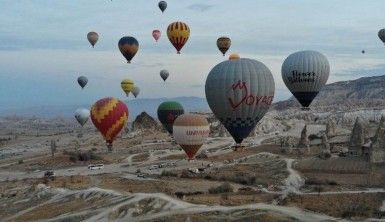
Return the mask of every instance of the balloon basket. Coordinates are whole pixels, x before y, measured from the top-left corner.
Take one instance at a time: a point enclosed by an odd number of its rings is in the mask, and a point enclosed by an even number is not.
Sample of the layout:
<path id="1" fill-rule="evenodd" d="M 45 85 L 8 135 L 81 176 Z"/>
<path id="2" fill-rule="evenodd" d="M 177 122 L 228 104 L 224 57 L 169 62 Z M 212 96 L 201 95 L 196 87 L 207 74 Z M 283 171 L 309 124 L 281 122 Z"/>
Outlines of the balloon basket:
<path id="1" fill-rule="evenodd" d="M 310 108 L 308 107 L 302 107 L 301 110 L 304 111 L 310 111 Z"/>
<path id="2" fill-rule="evenodd" d="M 246 145 L 237 144 L 235 145 L 234 145 L 231 147 L 235 150 L 233 151 L 240 151 L 244 150 L 245 146 Z"/>

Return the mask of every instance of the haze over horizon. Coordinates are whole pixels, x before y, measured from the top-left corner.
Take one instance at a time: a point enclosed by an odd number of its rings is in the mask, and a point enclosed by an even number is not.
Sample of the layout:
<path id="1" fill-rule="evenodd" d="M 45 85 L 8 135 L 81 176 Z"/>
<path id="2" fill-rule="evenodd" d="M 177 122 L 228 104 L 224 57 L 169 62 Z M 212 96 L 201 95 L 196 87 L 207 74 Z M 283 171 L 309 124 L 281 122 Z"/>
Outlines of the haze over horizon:
<path id="1" fill-rule="evenodd" d="M 295 2 L 245 0 L 237 3 L 229 0 L 219 1 L 182 1 L 170 0 L 167 10 L 162 14 L 157 7 L 158 1 L 98 1 L 91 4 L 87 1 L 45 1 L 41 0 L 29 1 L 17 1 L 5 0 L 0 11 L 0 80 L 3 84 L 0 88 L 0 103 L 5 107 L 18 108 L 36 106 L 50 106 L 84 104 L 91 104 L 101 97 L 111 96 L 127 99 L 120 88 L 120 81 L 124 78 L 132 79 L 141 89 L 140 98 L 155 98 L 185 96 L 205 97 L 204 86 L 207 75 L 211 68 L 228 57 L 233 52 L 238 52 L 241 56 L 256 59 L 267 65 L 274 75 L 276 86 L 275 102 L 292 96 L 283 83 L 280 70 L 283 60 L 291 53 L 301 50 L 316 50 L 326 55 L 331 65 L 331 72 L 328 83 L 368 76 L 383 75 L 385 70 L 383 57 L 385 53 L 383 45 L 377 37 L 378 30 L 382 28 L 384 2 L 380 0 L 367 2 L 357 1 L 341 2 L 331 1 L 299 0 Z M 166 29 L 169 23 L 179 20 L 186 22 L 191 27 L 191 35 L 180 56 L 176 54 L 166 35 Z M 131 64 L 127 64 L 118 49 L 117 42 L 123 35 L 130 35 L 138 38 L 140 49 Z M 222 57 L 215 44 L 216 39 L 224 34 L 232 38 L 232 45 L 226 57 Z M 86 36 L 89 31 L 97 31 L 101 37 L 94 49 L 87 42 Z M 88 77 L 89 83 L 82 91 L 75 80 L 80 74 Z M 152 38 L 151 33 L 152 29 L 160 29 L 163 35 L 157 44 Z M 164 84 L 159 75 L 160 69 L 169 69 L 170 77 Z M 365 50 L 366 54 L 361 54 L 361 50 Z M 233 9 L 230 17 L 229 8 Z"/>

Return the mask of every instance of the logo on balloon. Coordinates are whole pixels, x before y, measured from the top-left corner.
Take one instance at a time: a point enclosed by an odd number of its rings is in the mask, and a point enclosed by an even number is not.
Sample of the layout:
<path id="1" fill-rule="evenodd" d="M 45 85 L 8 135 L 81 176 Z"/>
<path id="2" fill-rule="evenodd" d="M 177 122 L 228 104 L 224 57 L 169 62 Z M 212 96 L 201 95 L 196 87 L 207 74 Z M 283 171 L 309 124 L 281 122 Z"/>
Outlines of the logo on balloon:
<path id="1" fill-rule="evenodd" d="M 294 83 L 309 82 L 315 82 L 315 78 L 316 74 L 315 72 L 309 72 L 301 73 L 296 70 L 295 70 L 291 72 L 292 75 L 287 77 L 290 83 Z"/>
<path id="2" fill-rule="evenodd" d="M 237 91 L 241 91 L 241 95 L 242 95 L 241 99 L 237 101 L 229 96 L 228 99 L 229 103 L 233 110 L 234 110 L 241 106 L 241 105 L 254 106 L 263 105 L 270 106 L 273 100 L 273 96 L 257 96 L 250 93 L 246 83 L 240 80 L 239 80 L 232 84 L 232 85 L 230 89 L 229 88 L 230 93 L 231 91 L 236 92 L 232 94 L 235 95 Z"/>

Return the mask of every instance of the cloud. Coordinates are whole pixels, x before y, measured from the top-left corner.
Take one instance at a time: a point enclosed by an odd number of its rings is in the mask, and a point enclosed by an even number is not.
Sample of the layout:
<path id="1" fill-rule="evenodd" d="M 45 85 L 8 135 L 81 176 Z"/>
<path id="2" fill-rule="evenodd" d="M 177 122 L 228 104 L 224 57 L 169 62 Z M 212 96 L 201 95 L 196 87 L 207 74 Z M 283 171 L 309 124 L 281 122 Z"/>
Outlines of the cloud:
<path id="1" fill-rule="evenodd" d="M 191 10 L 202 12 L 206 11 L 213 7 L 212 5 L 204 4 L 191 4 L 193 5 L 189 5 L 187 8 Z"/>

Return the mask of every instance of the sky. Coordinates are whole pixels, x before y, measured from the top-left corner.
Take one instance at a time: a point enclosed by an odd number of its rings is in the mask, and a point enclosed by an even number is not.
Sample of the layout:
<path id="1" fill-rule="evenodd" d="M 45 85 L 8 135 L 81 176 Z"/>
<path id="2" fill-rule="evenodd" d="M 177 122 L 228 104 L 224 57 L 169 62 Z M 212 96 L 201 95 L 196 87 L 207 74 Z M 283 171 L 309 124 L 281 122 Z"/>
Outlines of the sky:
<path id="1" fill-rule="evenodd" d="M 275 102 L 291 97 L 281 78 L 281 66 L 285 58 L 291 53 L 302 50 L 315 50 L 324 54 L 329 60 L 331 71 L 328 83 L 354 79 L 361 77 L 385 74 L 385 47 L 377 37 L 378 30 L 385 27 L 385 1 L 381 0 L 364 1 L 360 0 L 237 0 L 167 0 L 168 4 L 166 11 L 162 14 L 158 7 L 158 0 L 26 0 L 20 1 L 2 0 L 0 10 L 0 103 L 2 107 L 17 108 L 81 104 L 91 104 L 100 98 L 110 96 L 126 99 L 120 88 L 120 81 L 125 78 L 132 79 L 141 89 L 140 98 L 151 98 L 189 96 L 205 97 L 204 86 L 206 78 L 211 68 L 225 59 L 216 47 L 216 39 L 221 36 L 229 36 L 232 40 L 232 45 L 228 53 L 238 52 L 242 57 L 255 59 L 264 63 L 271 71 L 275 79 L 276 89 Z M 167 25 L 175 21 L 183 21 L 189 25 L 191 32 L 190 38 L 182 51 L 179 56 L 168 40 L 166 34 Z M 140 48 L 130 65 L 126 63 L 117 46 L 119 39 L 125 35 L 132 36 L 139 40 Z M 99 40 L 93 49 L 88 42 L 86 36 L 89 31 L 99 32 Z M 81 90 L 76 81 L 79 75 L 88 76 L 89 82 L 85 89 Z M 171 75 L 165 84 L 161 79 L 158 72 L 162 69 L 168 69 Z M 151 35 L 153 29 L 162 30 L 161 40 L 156 44 Z M 367 51 L 362 55 L 361 50 Z"/>

